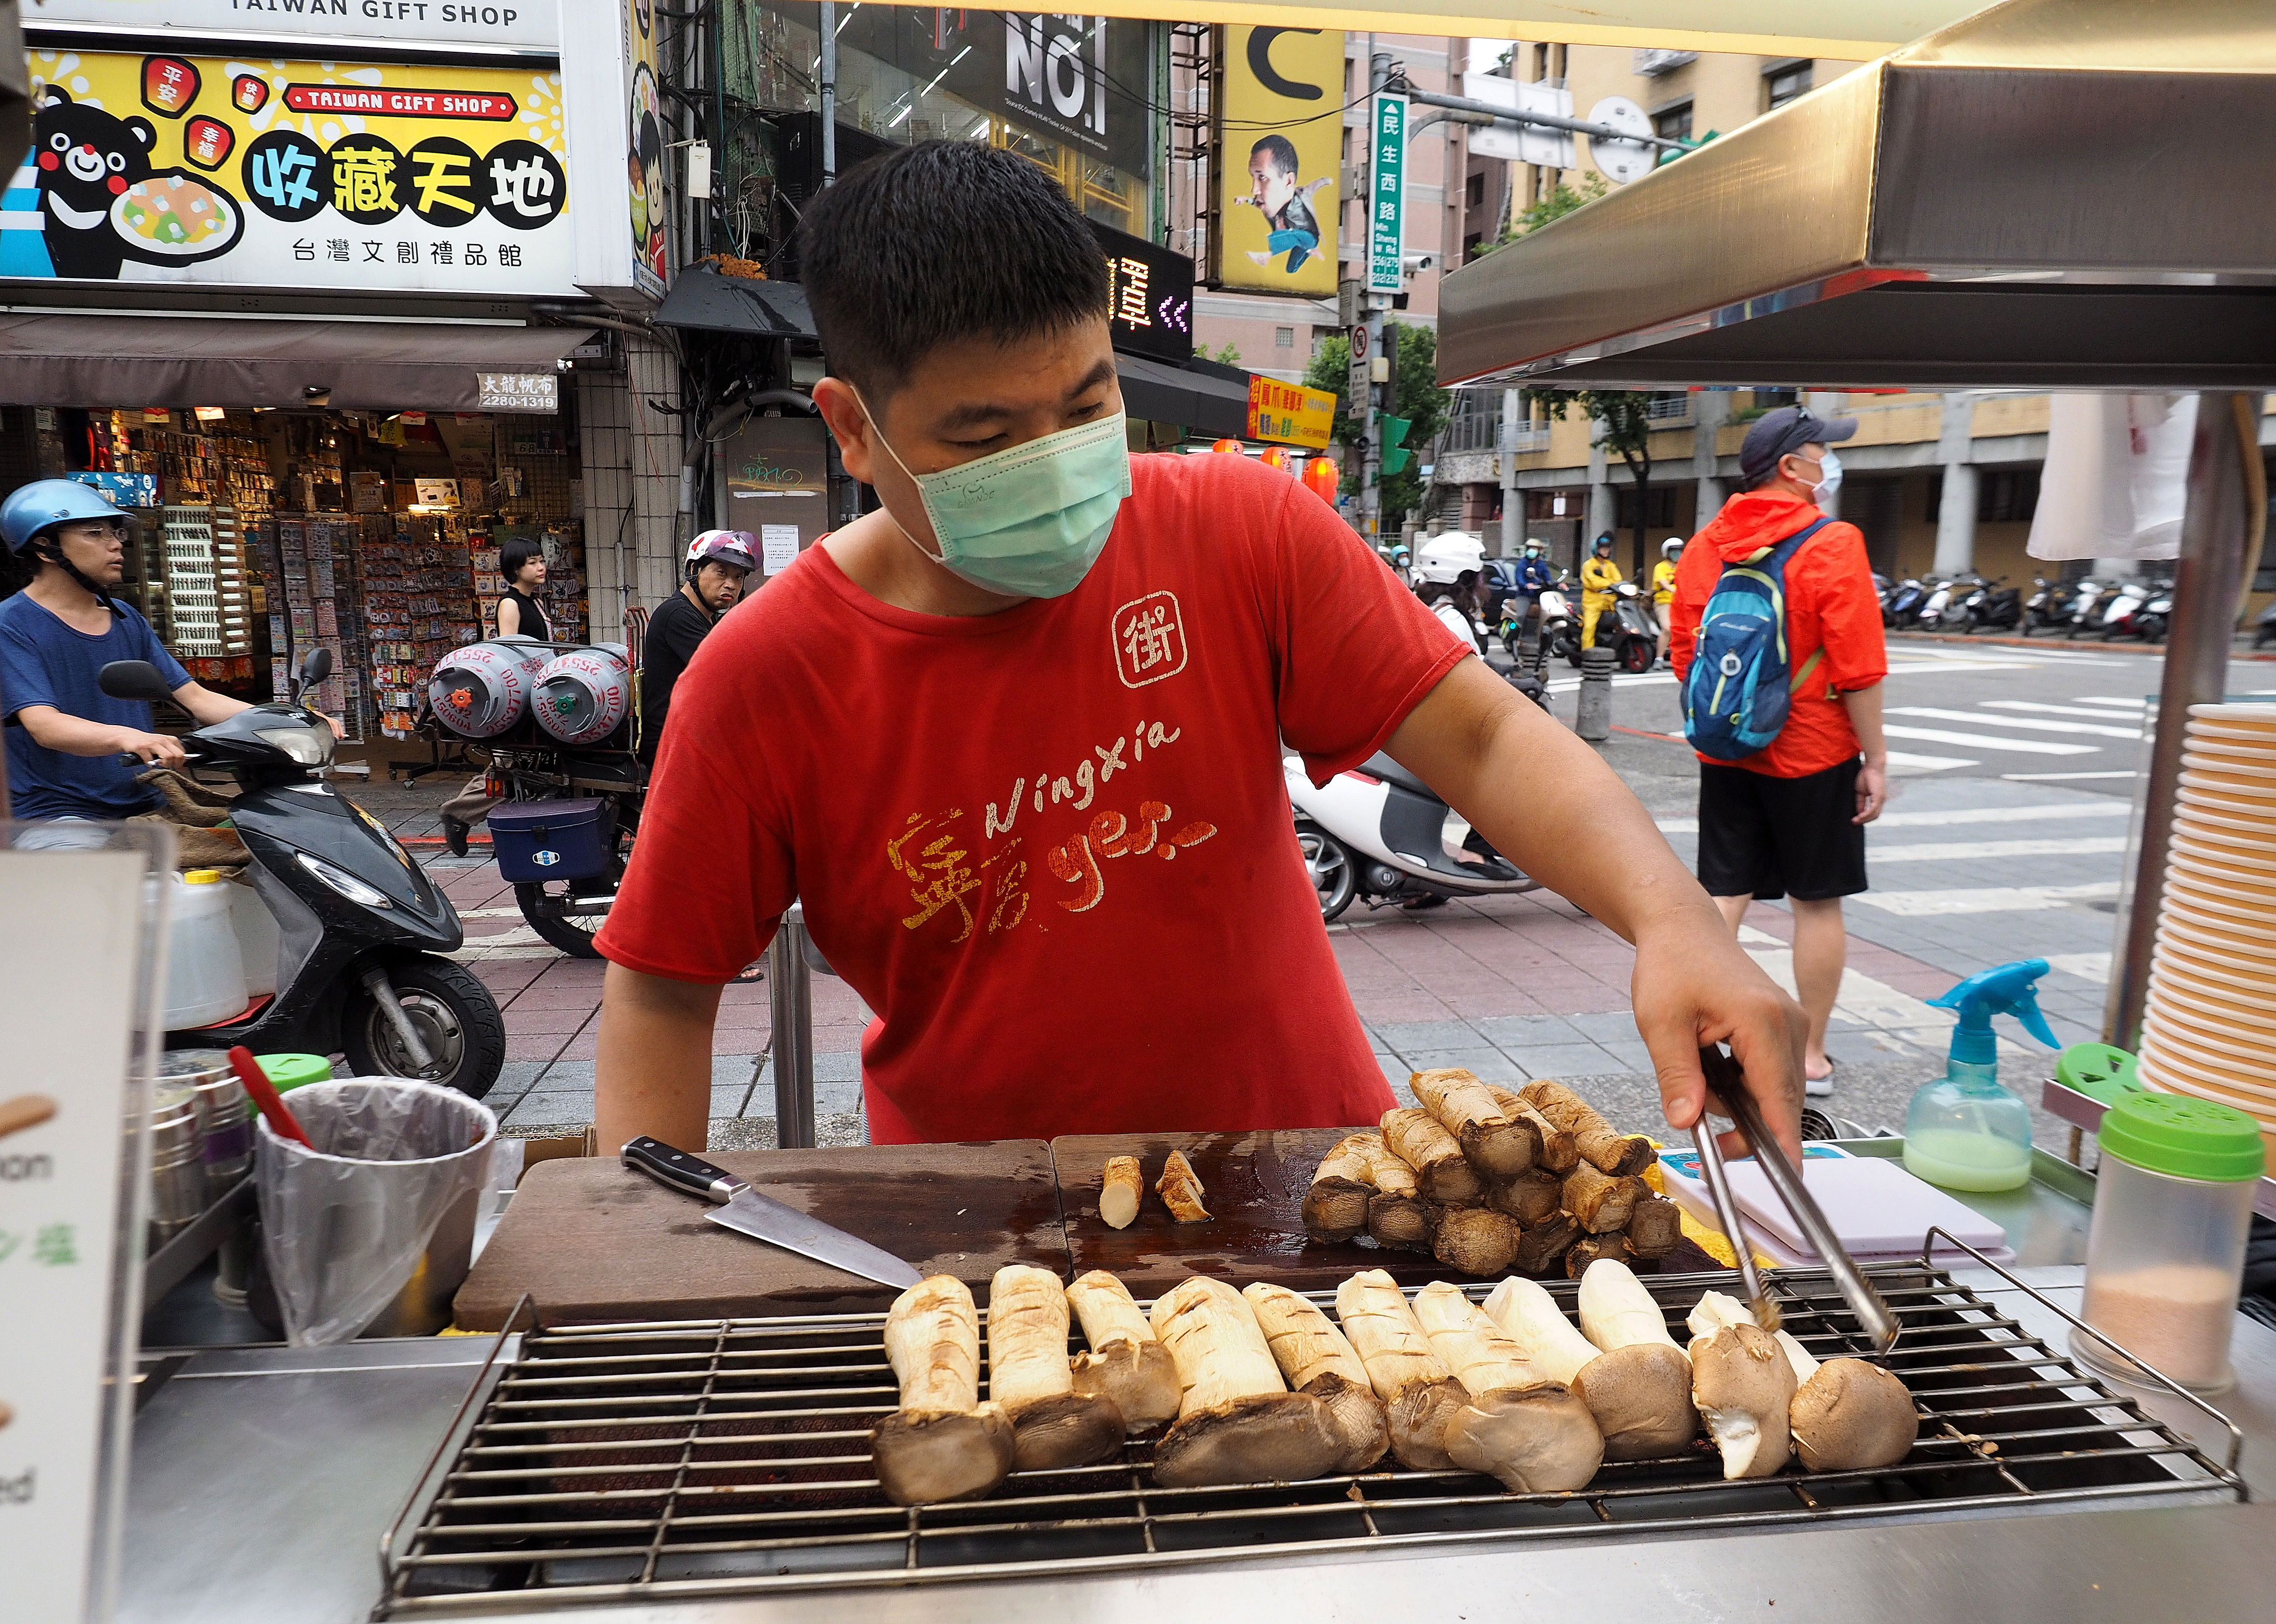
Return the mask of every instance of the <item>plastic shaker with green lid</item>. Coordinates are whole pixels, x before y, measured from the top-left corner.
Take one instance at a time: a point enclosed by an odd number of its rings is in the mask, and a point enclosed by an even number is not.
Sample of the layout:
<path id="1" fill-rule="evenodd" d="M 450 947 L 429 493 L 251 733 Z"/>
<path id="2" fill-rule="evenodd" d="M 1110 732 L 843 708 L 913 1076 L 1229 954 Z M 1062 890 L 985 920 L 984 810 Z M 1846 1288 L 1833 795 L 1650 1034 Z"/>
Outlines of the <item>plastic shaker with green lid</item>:
<path id="1" fill-rule="evenodd" d="M 2089 1241 L 2083 1318 L 2111 1339 L 2074 1331 L 2071 1351 L 2102 1374 L 2154 1388 L 2160 1385 L 2142 1365 L 2196 1393 L 2223 1392 L 2235 1381 L 2228 1355 L 2257 1185 L 2266 1165 L 2265 1144 L 2257 1120 L 2234 1107 L 2184 1095 L 2129 1091 L 2109 1105 L 2098 1131 L 2102 1155 Z"/>
<path id="2" fill-rule="evenodd" d="M 255 1056 L 255 1059 L 274 1087 L 281 1093 L 311 1083 L 331 1081 L 332 1075 L 330 1061 L 322 1055 L 299 1053 L 276 1053 Z"/>

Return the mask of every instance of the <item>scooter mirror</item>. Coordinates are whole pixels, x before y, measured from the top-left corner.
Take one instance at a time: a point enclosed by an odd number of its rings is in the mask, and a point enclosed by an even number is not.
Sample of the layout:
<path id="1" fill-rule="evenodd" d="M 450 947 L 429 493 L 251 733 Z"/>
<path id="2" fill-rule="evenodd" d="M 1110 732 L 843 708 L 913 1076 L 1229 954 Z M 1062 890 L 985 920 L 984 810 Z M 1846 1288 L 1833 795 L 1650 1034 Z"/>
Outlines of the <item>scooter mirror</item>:
<path id="1" fill-rule="evenodd" d="M 162 675 L 150 663 L 136 659 L 106 663 L 98 672 L 98 685 L 102 694 L 114 698 L 153 702 L 170 700 L 171 694 Z"/>
<path id="2" fill-rule="evenodd" d="M 319 646 L 310 650 L 302 662 L 300 678 L 303 687 L 314 687 L 326 680 L 333 669 L 332 655 L 329 648 Z"/>

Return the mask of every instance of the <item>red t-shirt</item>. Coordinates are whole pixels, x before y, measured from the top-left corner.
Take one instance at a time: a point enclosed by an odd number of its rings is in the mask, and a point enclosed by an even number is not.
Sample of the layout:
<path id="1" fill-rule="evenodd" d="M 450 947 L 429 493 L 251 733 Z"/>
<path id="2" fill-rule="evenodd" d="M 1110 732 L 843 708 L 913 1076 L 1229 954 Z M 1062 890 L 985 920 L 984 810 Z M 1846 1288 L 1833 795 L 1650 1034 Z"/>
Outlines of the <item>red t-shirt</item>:
<path id="1" fill-rule="evenodd" d="M 1373 1121 L 1393 1102 L 1352 1006 L 1294 839 L 1280 745 L 1300 750 L 1317 781 L 1367 758 L 1467 651 L 1321 501 L 1283 474 L 1234 456 L 1134 457 L 1134 487 L 1100 559 L 1074 593 L 980 618 L 922 616 L 873 598 L 817 547 L 721 620 L 683 675 L 628 873 L 597 945 L 615 963 L 678 981 L 725 983 L 758 958 L 787 903 L 800 897 L 816 945 L 876 1014 L 861 1047 L 870 1134 L 879 1142 L 945 1142 L 1101 1132 L 1330 1126 Z"/>
<path id="2" fill-rule="evenodd" d="M 1790 558 L 1784 573 L 1789 671 L 1798 676 L 1812 654 L 1824 650 L 1819 664 L 1794 694 L 1787 721 L 1769 747 L 1734 763 L 1700 755 L 1703 763 L 1735 766 L 1782 778 L 1809 776 L 1856 757 L 1862 747 L 1837 695 L 1873 687 L 1888 674 L 1881 610 L 1862 534 L 1854 525 L 1835 520 L 1821 528 Z M 1685 550 L 1678 565 L 1671 619 L 1673 664 L 1680 679 L 1688 674 L 1702 616 L 1724 567 L 1794 534 L 1823 515 L 1815 505 L 1787 492 L 1762 490 L 1734 495 Z"/>

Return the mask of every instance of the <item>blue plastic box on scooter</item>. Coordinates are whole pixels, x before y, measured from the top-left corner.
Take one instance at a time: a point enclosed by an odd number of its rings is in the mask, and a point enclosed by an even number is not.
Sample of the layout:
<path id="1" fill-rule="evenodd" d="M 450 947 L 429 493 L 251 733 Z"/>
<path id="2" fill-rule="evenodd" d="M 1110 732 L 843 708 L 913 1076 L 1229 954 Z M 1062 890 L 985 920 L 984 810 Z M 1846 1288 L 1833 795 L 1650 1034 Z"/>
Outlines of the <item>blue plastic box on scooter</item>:
<path id="1" fill-rule="evenodd" d="M 501 877 L 516 884 L 580 879 L 604 874 L 610 865 L 611 809 L 608 802 L 595 797 L 503 804 L 493 808 L 486 818 Z"/>

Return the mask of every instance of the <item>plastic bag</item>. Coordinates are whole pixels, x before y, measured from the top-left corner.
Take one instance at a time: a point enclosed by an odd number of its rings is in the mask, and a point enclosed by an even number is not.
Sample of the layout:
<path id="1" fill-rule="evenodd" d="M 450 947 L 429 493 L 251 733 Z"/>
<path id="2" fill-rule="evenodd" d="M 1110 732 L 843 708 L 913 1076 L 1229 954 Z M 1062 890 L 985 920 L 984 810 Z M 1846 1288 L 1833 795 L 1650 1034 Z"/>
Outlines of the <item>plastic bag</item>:
<path id="1" fill-rule="evenodd" d="M 330 1346 L 352 1340 L 385 1309 L 411 1276 L 447 1209 L 479 1186 L 497 1135 L 497 1118 L 487 1107 L 462 1094 L 432 1083 L 394 1078 L 360 1078 L 304 1085 L 287 1095 L 285 1102 L 315 1148 L 312 1150 L 278 1136 L 264 1119 L 260 1123 L 255 1177 L 269 1271 L 292 1347 Z"/>
<path id="2" fill-rule="evenodd" d="M 2026 552 L 2042 560 L 2098 559 L 2156 561 L 2177 558 L 2196 409 L 2196 396 L 2136 393 L 2056 394 L 2051 398 L 2048 447 Z"/>

